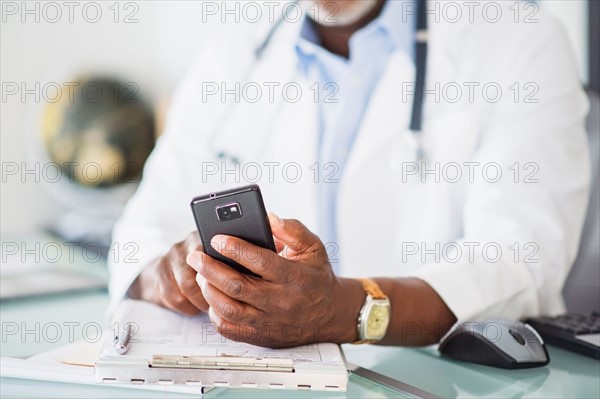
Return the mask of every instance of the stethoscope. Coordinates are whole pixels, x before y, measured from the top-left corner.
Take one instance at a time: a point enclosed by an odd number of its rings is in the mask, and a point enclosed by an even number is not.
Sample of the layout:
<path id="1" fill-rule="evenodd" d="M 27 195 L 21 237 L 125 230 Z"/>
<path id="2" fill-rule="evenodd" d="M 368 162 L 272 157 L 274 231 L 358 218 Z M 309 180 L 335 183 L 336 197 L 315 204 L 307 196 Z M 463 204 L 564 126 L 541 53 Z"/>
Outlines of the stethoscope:
<path id="1" fill-rule="evenodd" d="M 404 137 L 403 143 L 404 151 L 395 151 L 390 160 L 390 168 L 397 169 L 399 164 L 408 158 L 406 152 L 413 153 L 413 160 L 422 161 L 425 159 L 423 148 L 420 142 L 421 136 L 423 117 L 423 106 L 427 64 L 428 46 L 428 28 L 426 8 L 426 0 L 416 0 L 417 6 L 416 14 L 415 39 L 415 65 L 416 69 L 415 82 L 415 92 L 413 100 L 409 129 L 410 133 L 408 137 Z M 261 43 L 254 50 L 254 66 L 260 61 L 265 51 L 269 46 L 274 36 L 287 17 L 284 13 L 272 26 Z M 224 151 L 219 150 L 217 153 L 218 158 L 236 164 L 240 162 L 237 157 L 228 156 Z M 252 73 L 253 67 L 252 65 L 245 74 L 248 76 Z M 405 152 L 404 156 L 399 153 Z M 290 10 L 289 6 L 286 11 Z"/>

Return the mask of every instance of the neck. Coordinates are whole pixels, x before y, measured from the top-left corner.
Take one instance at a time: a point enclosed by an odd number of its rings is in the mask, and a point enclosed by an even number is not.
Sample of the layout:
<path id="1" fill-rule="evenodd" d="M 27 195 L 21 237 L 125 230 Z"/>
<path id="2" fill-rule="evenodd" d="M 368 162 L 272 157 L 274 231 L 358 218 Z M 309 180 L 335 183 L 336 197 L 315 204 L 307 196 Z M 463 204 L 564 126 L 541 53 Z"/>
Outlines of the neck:
<path id="1" fill-rule="evenodd" d="M 341 56 L 348 59 L 350 55 L 349 42 L 351 37 L 354 33 L 367 25 L 376 18 L 378 17 L 384 7 L 385 1 L 381 0 L 369 13 L 356 22 L 350 25 L 341 26 L 322 24 L 317 23 L 311 20 L 314 29 L 319 39 L 321 46 L 330 52 Z"/>

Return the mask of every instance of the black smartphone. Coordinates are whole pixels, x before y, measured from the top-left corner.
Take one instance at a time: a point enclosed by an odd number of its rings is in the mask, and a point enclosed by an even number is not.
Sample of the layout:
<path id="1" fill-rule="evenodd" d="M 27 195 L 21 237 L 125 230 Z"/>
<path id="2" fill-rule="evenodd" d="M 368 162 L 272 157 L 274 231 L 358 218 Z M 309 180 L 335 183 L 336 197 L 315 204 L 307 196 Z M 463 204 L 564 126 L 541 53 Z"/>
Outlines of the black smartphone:
<path id="1" fill-rule="evenodd" d="M 237 262 L 218 253 L 211 245 L 212 238 L 219 234 L 223 234 L 237 237 L 258 246 L 275 251 L 275 246 L 269 222 L 263 201 L 259 185 L 251 185 L 243 187 L 220 192 L 211 193 L 194 198 L 191 203 L 192 210 L 205 253 L 240 272 L 257 277 L 259 276 Z"/>

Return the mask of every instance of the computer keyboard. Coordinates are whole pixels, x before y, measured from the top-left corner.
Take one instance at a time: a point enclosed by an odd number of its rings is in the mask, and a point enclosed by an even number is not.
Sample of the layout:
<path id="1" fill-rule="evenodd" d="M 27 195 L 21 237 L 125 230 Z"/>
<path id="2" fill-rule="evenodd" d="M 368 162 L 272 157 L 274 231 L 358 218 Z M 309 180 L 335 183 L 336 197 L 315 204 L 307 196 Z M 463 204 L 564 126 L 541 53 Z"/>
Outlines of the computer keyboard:
<path id="1" fill-rule="evenodd" d="M 567 314 L 556 317 L 544 317 L 531 318 L 525 321 L 536 330 L 542 337 L 546 343 L 564 348 L 593 358 L 600 359 L 600 312 L 594 312 L 588 316 L 576 314 Z"/>

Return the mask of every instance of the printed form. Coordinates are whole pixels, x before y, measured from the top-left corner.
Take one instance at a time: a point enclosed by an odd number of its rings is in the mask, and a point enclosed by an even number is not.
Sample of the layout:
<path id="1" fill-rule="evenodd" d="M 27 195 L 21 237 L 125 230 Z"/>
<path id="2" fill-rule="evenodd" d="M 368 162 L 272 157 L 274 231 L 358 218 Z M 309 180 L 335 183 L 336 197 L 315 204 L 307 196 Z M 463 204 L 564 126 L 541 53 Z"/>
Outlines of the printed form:
<path id="1" fill-rule="evenodd" d="M 111 329 L 115 334 L 123 333 L 127 325 L 131 325 L 131 337 L 129 341 L 128 358 L 148 358 L 149 354 L 161 354 L 175 356 L 207 356 L 240 357 L 271 359 L 292 359 L 295 364 L 303 363 L 308 364 L 313 363 L 335 365 L 344 364 L 343 358 L 338 345 L 329 343 L 314 344 L 284 349 L 272 349 L 260 347 L 227 339 L 219 334 L 206 313 L 193 317 L 183 316 L 169 310 L 147 302 L 132 300 L 125 300 L 117 309 Z M 114 354 L 113 341 L 109 336 L 105 346 L 104 355 Z M 298 333 L 294 328 L 291 333 Z"/>

